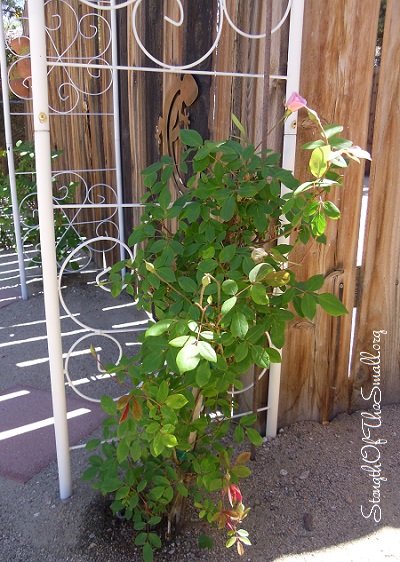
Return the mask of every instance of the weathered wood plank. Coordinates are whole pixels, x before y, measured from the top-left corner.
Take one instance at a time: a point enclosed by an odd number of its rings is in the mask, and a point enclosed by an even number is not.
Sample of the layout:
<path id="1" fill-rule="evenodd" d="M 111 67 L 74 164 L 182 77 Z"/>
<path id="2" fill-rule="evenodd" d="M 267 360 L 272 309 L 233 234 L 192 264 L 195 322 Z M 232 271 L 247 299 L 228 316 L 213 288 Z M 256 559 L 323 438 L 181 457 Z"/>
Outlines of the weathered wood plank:
<path id="1" fill-rule="evenodd" d="M 376 33 L 380 1 L 366 0 L 361 11 L 359 4 L 350 0 L 332 0 L 327 11 L 326 4 L 317 0 L 308 0 L 305 5 L 301 78 L 301 93 L 308 101 L 309 106 L 316 109 L 324 122 L 345 124 L 344 137 L 349 136 L 355 143 L 362 146 L 366 144 Z M 351 314 L 341 318 L 331 318 L 321 310 L 313 322 L 295 319 L 289 328 L 283 357 L 279 424 L 284 425 L 303 419 L 328 420 L 347 408 L 348 368 L 351 326 Z M 332 199 L 343 212 L 339 223 L 331 221 L 328 228 L 326 246 L 314 245 L 298 252 L 292 261 L 303 264 L 295 271 L 300 279 L 322 272 L 326 278 L 323 292 L 332 292 L 341 298 L 350 313 L 354 305 L 356 270 L 356 257 L 363 178 L 363 166 L 354 165 L 345 173 L 345 189 L 336 189 Z M 312 125 L 303 114 L 299 114 L 298 146 L 310 140 Z M 307 169 L 307 155 L 299 153 L 297 160 L 297 175 Z"/>
<path id="2" fill-rule="evenodd" d="M 364 396 L 369 397 L 373 385 L 381 388 L 382 403 L 396 403 L 400 401 L 400 326 L 398 316 L 400 305 L 399 279 L 400 275 L 400 232 L 398 222 L 400 211 L 400 194 L 399 190 L 400 162 L 398 154 L 398 148 L 400 141 L 400 36 L 398 32 L 400 21 L 400 3 L 396 0 L 388 0 L 386 16 L 373 144 L 367 220 L 363 262 L 361 270 L 361 288 L 351 375 L 353 408 L 366 408 L 367 402 L 362 398 L 360 390 L 362 387 Z M 386 330 L 387 334 L 382 334 L 374 346 L 374 331 Z M 360 353 L 364 353 L 364 362 L 360 361 Z M 372 407 L 373 399 L 367 404 Z"/>

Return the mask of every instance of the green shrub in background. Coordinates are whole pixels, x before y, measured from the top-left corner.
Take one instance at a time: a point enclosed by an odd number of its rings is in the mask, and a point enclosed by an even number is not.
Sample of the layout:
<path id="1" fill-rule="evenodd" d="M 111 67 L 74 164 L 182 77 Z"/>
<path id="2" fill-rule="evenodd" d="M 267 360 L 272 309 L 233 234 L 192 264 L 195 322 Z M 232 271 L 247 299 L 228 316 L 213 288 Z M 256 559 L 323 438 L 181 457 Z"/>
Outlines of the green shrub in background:
<path id="1" fill-rule="evenodd" d="M 37 190 L 35 172 L 35 159 L 33 143 L 28 141 L 27 142 L 17 141 L 14 149 L 17 196 L 21 221 L 22 237 L 25 245 L 33 246 L 38 251 L 32 258 L 31 265 L 41 265 L 39 221 L 37 206 Z M 15 247 L 15 231 L 13 219 L 9 175 L 0 174 L 0 248 L 9 249 Z M 54 221 L 57 262 L 62 263 L 72 249 L 77 247 L 82 240 L 76 230 L 72 228 L 66 215 L 61 211 L 54 211 Z M 72 203 L 77 184 L 71 182 L 68 186 L 68 193 L 63 195 L 63 204 Z M 51 159 L 57 158 L 61 152 L 52 151 Z M 77 262 L 72 262 L 71 267 L 77 269 Z M 54 182 L 54 195 L 56 195 L 57 183 Z M 6 157 L 6 151 L 2 151 L 1 156 Z"/>

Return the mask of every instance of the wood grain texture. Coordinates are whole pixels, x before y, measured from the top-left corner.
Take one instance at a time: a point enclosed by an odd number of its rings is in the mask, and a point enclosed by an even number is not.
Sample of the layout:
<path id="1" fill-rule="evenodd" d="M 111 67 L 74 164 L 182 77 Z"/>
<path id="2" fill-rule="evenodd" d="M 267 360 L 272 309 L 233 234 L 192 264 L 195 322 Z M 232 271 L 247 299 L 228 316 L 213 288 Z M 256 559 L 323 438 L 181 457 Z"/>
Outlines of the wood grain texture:
<path id="1" fill-rule="evenodd" d="M 388 0 L 385 25 L 373 144 L 367 220 L 363 262 L 361 270 L 361 289 L 351 376 L 351 405 L 353 409 L 372 407 L 373 400 L 365 402 L 360 391 L 362 387 L 364 396 L 369 396 L 374 383 L 382 390 L 382 403 L 398 403 L 400 399 L 400 326 L 399 322 L 400 298 L 399 284 L 400 272 L 400 231 L 399 227 L 400 199 L 399 183 L 400 171 L 400 160 L 398 154 L 398 149 L 400 142 L 400 36 L 398 31 L 400 20 L 400 3 L 396 0 Z M 370 364 L 359 361 L 362 352 L 377 358 Z M 386 335 L 382 334 L 374 349 L 373 331 L 386 330 Z M 373 380 L 375 374 L 378 379 Z"/>
<path id="2" fill-rule="evenodd" d="M 349 137 L 360 146 L 366 145 L 377 24 L 380 1 L 366 0 L 361 11 L 359 4 L 350 0 L 332 0 L 327 11 L 326 4 L 317 0 L 307 0 L 305 6 L 300 93 L 306 98 L 310 107 L 316 109 L 324 123 L 337 123 L 345 125 L 343 136 Z M 351 314 L 341 318 L 333 318 L 320 310 L 313 321 L 295 319 L 288 330 L 283 359 L 279 421 L 280 426 L 306 419 L 326 421 L 347 408 L 348 376 L 351 324 Z M 341 299 L 350 312 L 354 305 L 356 270 L 356 253 L 358 240 L 360 208 L 364 173 L 363 166 L 355 164 L 345 173 L 344 188 L 336 189 L 329 197 L 342 211 L 342 219 L 329 222 L 326 246 L 315 244 L 297 252 L 292 261 L 302 265 L 294 270 L 300 280 L 320 272 L 327 278 L 322 292 L 332 292 Z M 316 134 L 306 114 L 299 112 L 298 146 L 312 139 Z M 299 152 L 297 156 L 297 176 L 304 177 L 309 155 Z"/>

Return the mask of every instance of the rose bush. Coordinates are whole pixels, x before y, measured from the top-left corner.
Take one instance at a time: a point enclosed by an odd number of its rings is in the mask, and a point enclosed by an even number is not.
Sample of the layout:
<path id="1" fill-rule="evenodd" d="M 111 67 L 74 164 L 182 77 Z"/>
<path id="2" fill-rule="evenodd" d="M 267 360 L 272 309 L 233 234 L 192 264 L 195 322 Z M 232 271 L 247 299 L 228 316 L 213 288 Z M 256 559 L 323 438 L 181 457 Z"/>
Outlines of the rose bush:
<path id="1" fill-rule="evenodd" d="M 326 313 L 337 316 L 348 312 L 333 294 L 322 292 L 325 277 L 318 273 L 302 283 L 296 279 L 297 265 L 290 262 L 291 251 L 299 244 L 324 243 L 327 219 L 338 219 L 341 211 L 328 199 L 332 188 L 342 186 L 342 172 L 350 159 L 357 160 L 367 154 L 339 135 L 343 128 L 338 125 L 322 126 L 319 117 L 297 93 L 287 101 L 285 116 L 303 108 L 319 128 L 320 138 L 304 146 L 310 153 L 309 180 L 302 184 L 288 171 L 279 167 L 280 155 L 269 150 L 257 151 L 239 121 L 232 117 L 242 137 L 238 140 L 204 141 L 195 130 L 181 130 L 181 139 L 186 148 L 179 163 L 179 172 L 190 179 L 182 183 L 182 194 L 172 203 L 169 181 L 177 168 L 171 157 L 165 156 L 142 172 L 147 190 L 141 223 L 133 231 L 128 243 L 137 247 L 134 263 L 127 261 L 114 265 L 110 275 L 112 294 L 117 295 L 123 288 L 138 299 L 138 307 L 153 312 L 154 321 L 141 338 L 142 345 L 138 355 L 104 367 L 126 390 L 118 401 L 103 396 L 102 405 L 109 416 L 104 425 L 104 443 L 94 439 L 88 446 L 91 450 L 101 446 L 101 454 L 92 455 L 84 479 L 96 479 L 94 486 L 105 494 L 114 493 L 113 512 L 123 511 L 136 532 L 135 544 L 143 548 L 143 559 L 147 562 L 153 560 L 153 549 L 162 546 L 156 527 L 165 519 L 167 536 L 182 522 L 186 500 L 191 497 L 200 517 L 228 532 L 227 548 L 236 545 L 239 555 L 250 542 L 247 532 L 240 527 L 248 511 L 238 483 L 250 474 L 247 464 L 251 453 L 234 454 L 228 431 L 232 428 L 234 441 L 260 445 L 263 439 L 254 428 L 256 414 L 232 419 L 236 391 L 242 388 L 241 376 L 254 364 L 264 369 L 281 360 L 279 349 L 284 345 L 286 324 L 296 315 L 313 319 L 319 305 Z M 276 243 L 284 235 L 288 243 Z"/>

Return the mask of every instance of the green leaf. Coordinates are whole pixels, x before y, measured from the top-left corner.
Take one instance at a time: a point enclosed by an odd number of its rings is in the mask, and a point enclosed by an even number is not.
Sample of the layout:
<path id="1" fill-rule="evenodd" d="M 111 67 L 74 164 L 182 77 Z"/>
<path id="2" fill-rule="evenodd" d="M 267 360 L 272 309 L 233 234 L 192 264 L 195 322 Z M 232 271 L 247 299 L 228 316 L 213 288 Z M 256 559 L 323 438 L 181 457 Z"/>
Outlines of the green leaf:
<path id="1" fill-rule="evenodd" d="M 188 490 L 182 482 L 178 482 L 177 485 L 177 490 L 183 497 L 187 497 L 188 495 Z"/>
<path id="2" fill-rule="evenodd" d="M 235 295 L 238 291 L 238 287 L 237 283 L 233 280 L 232 279 L 228 279 L 223 282 L 221 287 L 223 292 L 228 295 Z"/>
<path id="3" fill-rule="evenodd" d="M 117 408 L 116 404 L 112 398 L 109 396 L 105 395 L 100 398 L 101 405 L 103 409 L 107 414 L 111 416 L 115 416 L 117 413 Z"/>
<path id="4" fill-rule="evenodd" d="M 180 132 L 180 138 L 183 144 L 187 146 L 199 148 L 203 145 L 203 140 L 201 136 L 197 131 L 193 130 L 186 129 L 182 129 Z"/>
<path id="5" fill-rule="evenodd" d="M 241 417 L 239 423 L 244 426 L 247 427 L 254 425 L 257 419 L 257 415 L 255 414 L 248 414 L 246 415 Z"/>
<path id="6" fill-rule="evenodd" d="M 176 359 L 176 363 L 181 374 L 188 371 L 192 370 L 198 366 L 200 359 L 199 351 L 195 345 L 185 345 L 178 353 Z"/>
<path id="7" fill-rule="evenodd" d="M 140 459 L 142 451 L 140 443 L 138 440 L 135 440 L 131 445 L 130 450 L 130 454 L 132 458 L 133 461 L 136 462 Z"/>
<path id="8" fill-rule="evenodd" d="M 234 432 L 234 436 L 236 443 L 240 444 L 241 443 L 243 442 L 244 438 L 244 431 L 242 425 L 237 425 Z"/>
<path id="9" fill-rule="evenodd" d="M 166 400 L 166 405 L 170 408 L 174 410 L 180 409 L 181 408 L 186 405 L 188 401 L 186 397 L 182 394 L 173 394 L 175 395 L 170 395 Z"/>
<path id="10" fill-rule="evenodd" d="M 142 553 L 143 559 L 144 562 L 153 562 L 154 556 L 153 549 L 151 545 L 147 542 L 146 542 L 143 547 Z"/>
<path id="11" fill-rule="evenodd" d="M 165 447 L 163 442 L 162 439 L 163 436 L 159 433 L 157 434 L 156 434 L 152 442 L 153 450 L 156 457 L 161 454 L 164 450 Z M 152 493 L 153 491 L 155 489 L 152 489 Z"/>
<path id="12" fill-rule="evenodd" d="M 338 219 L 341 215 L 340 211 L 333 203 L 329 201 L 325 201 L 322 205 L 326 215 L 330 218 L 333 219 Z"/>
<path id="13" fill-rule="evenodd" d="M 247 428 L 246 431 L 248 437 L 251 443 L 255 445 L 256 446 L 261 446 L 263 442 L 261 435 L 254 429 L 252 428 Z"/>
<path id="14" fill-rule="evenodd" d="M 203 273 L 211 273 L 217 268 L 218 264 L 217 260 L 211 259 L 204 259 L 199 262 L 198 266 L 198 270 L 202 272 Z"/>
<path id="15" fill-rule="evenodd" d="M 261 263 L 257 265 L 250 271 L 249 276 L 249 281 L 252 283 L 263 280 L 269 273 L 273 272 L 273 267 L 269 264 L 265 263 Z"/>
<path id="16" fill-rule="evenodd" d="M 141 546 L 145 544 L 147 540 L 147 533 L 143 532 L 137 535 L 135 539 L 135 545 L 137 546 Z"/>
<path id="17" fill-rule="evenodd" d="M 157 269 L 158 274 L 159 274 L 163 281 L 166 281 L 171 283 L 176 281 L 174 280 L 176 280 L 174 271 L 169 267 L 161 267 Z"/>
<path id="18" fill-rule="evenodd" d="M 268 368 L 270 364 L 270 360 L 268 352 L 265 349 L 258 345 L 254 345 L 252 348 L 252 357 L 255 364 L 263 368 Z"/>
<path id="19" fill-rule="evenodd" d="M 216 362 L 217 358 L 216 353 L 212 346 L 207 342 L 203 341 L 198 341 L 197 346 L 199 352 L 201 357 L 202 357 L 208 361 L 212 362 Z"/>
<path id="20" fill-rule="evenodd" d="M 239 538 L 240 542 L 241 542 L 246 545 L 250 545 L 252 544 L 250 540 L 245 536 L 239 536 Z"/>
<path id="21" fill-rule="evenodd" d="M 314 200 L 309 203 L 308 203 L 303 210 L 302 213 L 304 217 L 309 217 L 315 214 L 318 210 L 320 205 L 319 201 Z"/>
<path id="22" fill-rule="evenodd" d="M 237 249 L 237 245 L 229 245 L 224 247 L 221 251 L 219 255 L 219 261 L 222 263 L 230 262 L 233 258 L 235 255 Z"/>
<path id="23" fill-rule="evenodd" d="M 99 468 L 96 466 L 92 466 L 87 469 L 84 472 L 81 478 L 85 482 L 92 480 L 98 476 Z"/>
<path id="24" fill-rule="evenodd" d="M 228 299 L 222 304 L 221 311 L 222 316 L 226 315 L 235 305 L 237 301 L 237 297 L 235 296 L 232 297 Z"/>
<path id="25" fill-rule="evenodd" d="M 316 312 L 316 305 L 317 303 L 315 297 L 309 293 L 305 293 L 301 301 L 301 309 L 305 317 L 310 318 L 308 319 L 313 320 L 315 316 Z"/>
<path id="26" fill-rule="evenodd" d="M 243 341 L 241 342 L 240 342 L 236 349 L 235 354 L 235 360 L 236 362 L 240 362 L 244 360 L 247 356 L 249 350 L 249 346 L 247 342 L 248 341 Z"/>
<path id="27" fill-rule="evenodd" d="M 239 478 L 244 478 L 248 477 L 251 473 L 251 471 L 247 466 L 243 465 L 235 465 L 235 466 L 231 468 L 231 473 L 235 476 Z M 261 442 L 262 444 L 262 440 L 261 438 Z M 240 427 L 242 426 L 237 426 Z"/>
<path id="28" fill-rule="evenodd" d="M 156 172 L 152 172 L 152 173 L 146 175 L 144 178 L 143 182 L 146 187 L 152 187 L 157 179 L 157 174 Z"/>
<path id="29" fill-rule="evenodd" d="M 330 124 L 324 127 L 325 134 L 327 138 L 330 138 L 335 135 L 343 131 L 343 126 L 334 124 Z"/>
<path id="30" fill-rule="evenodd" d="M 202 257 L 204 260 L 209 259 L 214 257 L 215 253 L 215 248 L 212 246 L 208 247 L 210 248 L 205 249 L 202 253 Z"/>
<path id="31" fill-rule="evenodd" d="M 208 363 L 206 362 L 202 362 L 198 367 L 196 371 L 196 383 L 200 388 L 205 386 L 208 382 L 210 380 L 211 374 L 211 370 Z"/>
<path id="32" fill-rule="evenodd" d="M 231 536 L 227 541 L 225 545 L 227 549 L 233 546 L 236 542 L 236 536 Z"/>
<path id="33" fill-rule="evenodd" d="M 122 292 L 123 286 L 123 285 L 121 281 L 115 281 L 112 283 L 111 290 L 111 294 L 114 298 L 118 296 Z"/>
<path id="34" fill-rule="evenodd" d="M 171 434 L 164 434 L 166 435 L 162 435 L 162 440 L 164 445 L 168 448 L 172 448 L 177 446 L 178 442 L 176 436 Z"/>
<path id="35" fill-rule="evenodd" d="M 315 149 L 315 148 L 324 146 L 325 145 L 324 141 L 319 139 L 319 140 L 309 142 L 302 145 L 301 148 L 305 150 Z"/>
<path id="36" fill-rule="evenodd" d="M 169 319 L 165 319 L 158 322 L 149 327 L 148 329 L 145 333 L 145 337 L 152 336 L 157 336 L 162 334 L 166 332 L 169 328 L 173 321 L 173 320 Z"/>
<path id="37" fill-rule="evenodd" d="M 306 281 L 305 286 L 308 291 L 315 291 L 321 289 L 324 283 L 325 279 L 324 275 L 320 274 L 318 274 L 311 277 Z"/>
<path id="38" fill-rule="evenodd" d="M 309 182 L 305 182 L 298 187 L 293 193 L 293 195 L 297 195 L 313 188 L 316 184 L 316 182 L 308 181 Z M 294 200 L 293 199 L 289 199 L 285 204 L 283 207 L 283 211 L 285 214 L 288 210 L 289 212 L 293 206 L 294 202 Z"/>
<path id="39" fill-rule="evenodd" d="M 338 316 L 349 313 L 346 308 L 338 298 L 334 295 L 330 293 L 321 293 L 323 294 L 317 295 L 318 301 L 320 305 L 326 312 L 332 316 Z"/>
<path id="40" fill-rule="evenodd" d="M 258 324 L 250 328 L 246 336 L 246 341 L 247 341 L 254 344 L 258 342 L 259 341 L 261 337 L 265 335 L 265 329 L 262 325 Z"/>
<path id="41" fill-rule="evenodd" d="M 161 238 L 163 239 L 156 240 L 150 247 L 152 253 L 156 253 L 160 252 L 165 248 L 168 243 L 168 242 L 165 238 Z"/>
<path id="42" fill-rule="evenodd" d="M 234 195 L 235 194 L 231 194 L 224 202 L 221 208 L 220 214 L 222 219 L 227 222 L 232 218 L 236 210 L 236 199 Z"/>
<path id="43" fill-rule="evenodd" d="M 247 333 L 249 326 L 246 318 L 243 313 L 238 312 L 233 315 L 231 325 L 231 329 L 232 335 L 240 339 L 244 339 Z"/>
<path id="44" fill-rule="evenodd" d="M 160 537 L 155 533 L 149 533 L 148 538 L 150 543 L 156 548 L 161 548 L 162 544 Z M 154 517 L 151 517 L 148 523 L 151 525 L 155 525 L 159 523 L 161 520 L 161 518 L 157 516 L 152 516 Z M 154 521 L 157 520 L 157 523 L 152 522 L 150 521 Z"/>
<path id="45" fill-rule="evenodd" d="M 172 424 L 168 423 L 161 428 L 161 433 L 166 434 L 173 433 L 175 430 L 175 426 Z"/>
<path id="46" fill-rule="evenodd" d="M 117 462 L 121 464 L 127 457 L 129 453 L 129 447 L 126 440 L 125 439 L 121 439 L 118 444 L 117 449 Z"/>
<path id="47" fill-rule="evenodd" d="M 314 236 L 318 236 L 322 235 L 325 231 L 326 227 L 326 219 L 325 215 L 321 212 L 318 212 L 313 218 L 311 222 L 311 228 L 314 235 Z"/>
<path id="48" fill-rule="evenodd" d="M 315 148 L 312 152 L 309 165 L 311 174 L 315 177 L 319 178 L 323 177 L 326 172 L 328 168 L 328 158 L 331 152 L 331 147 L 324 145 L 325 146 Z"/>
<path id="49" fill-rule="evenodd" d="M 244 138 L 246 138 L 246 132 L 243 126 L 240 122 L 238 118 L 232 113 L 231 116 L 233 122 L 242 134 L 243 134 Z"/>
<path id="50" fill-rule="evenodd" d="M 164 355 L 161 353 L 154 353 L 148 354 L 147 352 L 144 356 L 141 366 L 141 371 L 147 373 L 153 373 L 159 370 L 163 366 L 164 360 Z"/>
<path id="51" fill-rule="evenodd" d="M 164 380 L 160 383 L 158 390 L 157 389 L 156 401 L 159 403 L 163 403 L 167 397 L 169 393 L 169 387 L 168 383 Z"/>
<path id="52" fill-rule="evenodd" d="M 267 294 L 266 293 L 266 287 L 261 283 L 256 283 L 250 287 L 250 294 L 253 301 L 257 304 L 263 305 L 267 305 L 269 302 L 269 298 Z"/>
<path id="53" fill-rule="evenodd" d="M 193 170 L 198 173 L 203 171 L 207 169 L 207 168 L 211 162 L 211 160 L 210 156 L 206 156 L 200 160 L 196 160 L 196 158 L 193 162 Z"/>
<path id="54" fill-rule="evenodd" d="M 158 200 L 159 206 L 160 204 L 161 209 L 166 210 L 168 207 L 171 201 L 171 194 L 169 189 L 166 185 L 166 187 L 164 187 L 159 195 Z"/>
<path id="55" fill-rule="evenodd" d="M 98 447 L 101 443 L 101 439 L 96 439 L 93 439 L 86 443 L 86 448 L 88 451 L 92 451 Z"/>
<path id="56" fill-rule="evenodd" d="M 117 478 L 114 478 L 110 477 L 103 480 L 101 488 L 102 492 L 107 493 L 115 492 L 117 490 L 123 485 L 123 482 Z"/>
<path id="57" fill-rule="evenodd" d="M 265 349 L 269 356 L 270 361 L 274 363 L 281 363 L 282 359 L 280 354 L 278 350 L 274 348 L 267 347 Z"/>
<path id="58" fill-rule="evenodd" d="M 124 486 L 123 486 L 117 490 L 115 498 L 116 500 L 120 500 L 128 496 L 128 495 L 130 491 L 130 487 L 126 485 Z"/>
<path id="59" fill-rule="evenodd" d="M 192 278 L 188 277 L 179 277 L 178 282 L 178 283 L 182 289 L 186 292 L 192 293 L 196 293 L 198 290 L 198 286 L 197 284 Z"/>
<path id="60" fill-rule="evenodd" d="M 203 330 L 205 331 L 201 331 L 200 334 L 199 334 L 202 339 L 213 341 L 215 339 L 215 335 L 214 332 L 207 330 Z"/>
<path id="61" fill-rule="evenodd" d="M 347 139 L 339 137 L 332 137 L 330 140 L 330 146 L 336 150 L 339 150 L 351 147 L 353 144 L 353 142 Z"/>
<path id="62" fill-rule="evenodd" d="M 169 342 L 169 345 L 173 347 L 181 348 L 187 345 L 191 345 L 195 343 L 197 341 L 195 337 L 187 334 L 188 335 L 179 336 L 173 339 Z"/>
<path id="63" fill-rule="evenodd" d="M 156 171 L 160 170 L 163 166 L 164 165 L 160 162 L 155 162 L 149 166 L 140 173 L 143 175 L 148 175 L 155 172 Z"/>

